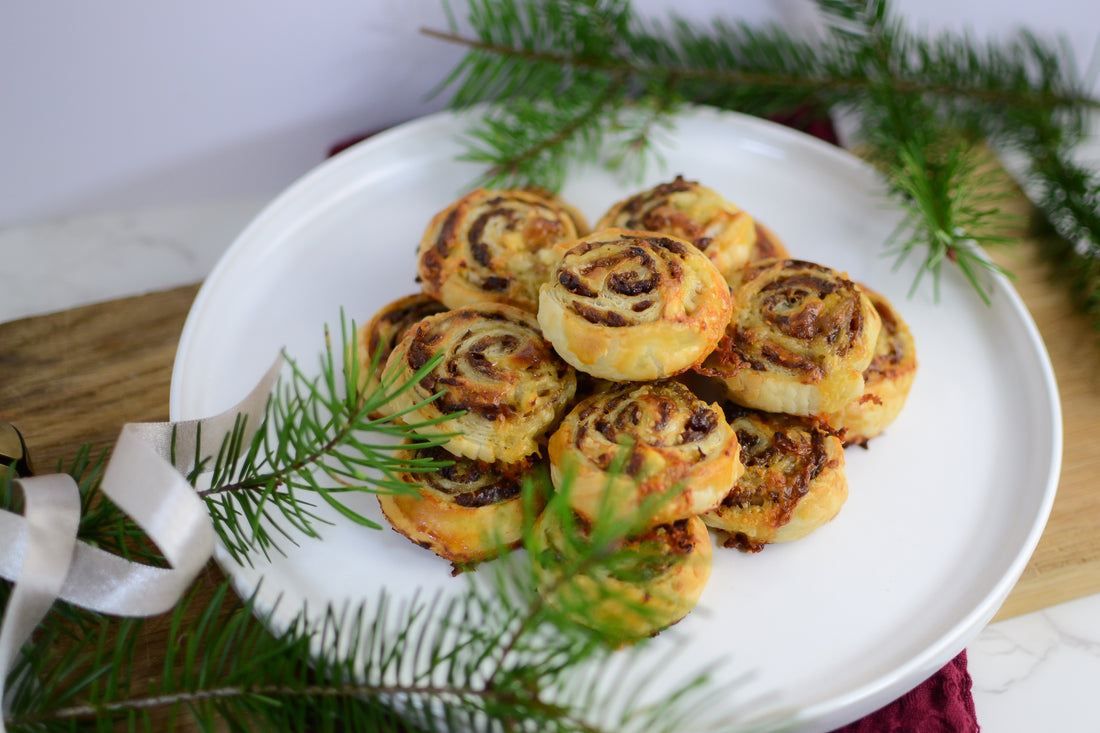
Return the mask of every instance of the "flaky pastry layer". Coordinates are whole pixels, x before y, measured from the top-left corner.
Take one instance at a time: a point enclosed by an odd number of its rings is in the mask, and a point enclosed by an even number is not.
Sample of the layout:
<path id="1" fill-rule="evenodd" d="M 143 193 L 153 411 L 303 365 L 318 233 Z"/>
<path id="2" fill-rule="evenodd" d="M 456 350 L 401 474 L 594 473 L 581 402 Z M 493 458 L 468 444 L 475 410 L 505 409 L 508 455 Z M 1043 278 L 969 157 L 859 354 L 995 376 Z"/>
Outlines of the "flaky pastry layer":
<path id="1" fill-rule="evenodd" d="M 709 259 L 689 243 L 674 236 L 610 228 L 582 238 L 564 250 L 550 281 L 541 287 L 538 320 L 543 332 L 562 358 L 581 371 L 603 379 L 637 381 L 658 379 L 677 374 L 696 364 L 713 349 L 729 321 L 731 305 L 728 285 Z"/>
<path id="2" fill-rule="evenodd" d="M 413 385 L 393 397 L 393 416 L 407 424 L 426 423 L 451 415 L 444 423 L 420 425 L 416 430 L 427 435 L 458 433 L 447 440 L 446 449 L 458 455 L 484 461 L 514 463 L 538 450 L 548 431 L 556 425 L 572 400 L 577 385 L 574 370 L 558 356 L 540 334 L 534 315 L 509 305 L 484 303 L 425 317 L 407 332 L 390 355 L 386 370 L 396 369 L 399 375 L 398 383 L 409 381 L 437 355 L 442 359 Z M 425 402 L 440 392 L 439 398 Z"/>
<path id="3" fill-rule="evenodd" d="M 882 324 L 872 361 L 863 374 L 865 384 L 863 393 L 840 410 L 827 416 L 829 426 L 842 431 L 845 445 L 865 445 L 870 439 L 879 435 L 898 417 L 904 406 L 916 375 L 918 365 L 914 338 L 908 326 L 892 303 L 882 295 L 864 287 L 865 292 L 879 314 Z"/>
<path id="4" fill-rule="evenodd" d="M 677 176 L 674 180 L 660 184 L 615 203 L 597 222 L 596 230 L 614 228 L 649 231 L 672 235 L 691 242 L 713 262 L 724 278 L 741 268 L 750 258 L 756 238 L 756 227 L 752 217 L 709 187 Z"/>
<path id="5" fill-rule="evenodd" d="M 455 564 L 456 569 L 498 556 L 502 552 L 517 546 L 523 535 L 525 508 L 521 494 L 523 478 L 536 471 L 536 460 L 528 459 L 516 464 L 494 464 L 476 461 L 451 454 L 441 448 L 396 451 L 395 457 L 404 461 L 427 459 L 452 463 L 436 471 L 399 473 L 398 478 L 413 489 L 412 493 L 379 494 L 378 499 L 384 516 L 395 530 L 417 544 Z M 540 506 L 531 506 L 534 511 L 540 511 Z"/>
<path id="6" fill-rule="evenodd" d="M 780 258 L 787 259 L 791 256 L 786 246 L 772 230 L 757 221 L 755 225 L 755 238 L 749 259 L 750 262 L 759 260 Z M 736 274 L 727 278 L 727 282 L 737 282 L 739 278 Z"/>
<path id="7" fill-rule="evenodd" d="M 758 552 L 766 544 L 792 541 L 804 537 L 833 519 L 847 500 L 848 490 L 842 442 L 835 433 L 811 419 L 797 416 L 763 413 L 733 406 L 729 422 L 737 434 L 745 470 L 731 490 L 716 509 L 701 516 L 707 525 L 724 531 L 728 536 L 727 545 Z"/>
<path id="8" fill-rule="evenodd" d="M 568 487 L 567 500 L 574 511 L 589 520 L 605 516 L 654 526 L 701 514 L 716 507 L 743 470 L 736 435 L 727 423 L 721 409 L 700 400 L 684 385 L 674 380 L 611 387 L 576 404 L 550 438 L 548 449 L 552 481 L 556 487 Z"/>
<path id="9" fill-rule="evenodd" d="M 722 339 L 698 371 L 721 379 L 734 402 L 764 411 L 802 415 L 815 415 L 836 411 L 863 393 L 863 372 L 870 363 L 881 326 L 880 316 L 862 289 L 843 274 L 822 265 L 798 260 L 783 259 L 754 262 L 743 269 L 733 288 L 733 313 Z"/>
<path id="10" fill-rule="evenodd" d="M 424 292 L 438 299 L 450 309 L 485 301 L 506 303 L 534 312 L 537 306 L 538 289 L 548 278 L 556 259 L 552 248 L 556 244 L 573 240 L 583 233 L 584 222 L 579 213 L 552 195 L 533 189 L 486 190 L 476 189 L 450 205 L 433 217 L 422 238 L 418 251 L 418 272 Z"/>
<path id="11" fill-rule="evenodd" d="M 373 315 L 371 319 L 357 330 L 355 358 L 358 362 L 358 380 L 360 392 L 365 395 L 370 395 L 381 387 L 386 363 L 395 346 L 408 329 L 427 316 L 442 312 L 447 309 L 442 303 L 422 292 L 402 297 L 384 306 Z M 384 406 L 372 416 L 376 418 L 387 414 L 388 410 Z"/>

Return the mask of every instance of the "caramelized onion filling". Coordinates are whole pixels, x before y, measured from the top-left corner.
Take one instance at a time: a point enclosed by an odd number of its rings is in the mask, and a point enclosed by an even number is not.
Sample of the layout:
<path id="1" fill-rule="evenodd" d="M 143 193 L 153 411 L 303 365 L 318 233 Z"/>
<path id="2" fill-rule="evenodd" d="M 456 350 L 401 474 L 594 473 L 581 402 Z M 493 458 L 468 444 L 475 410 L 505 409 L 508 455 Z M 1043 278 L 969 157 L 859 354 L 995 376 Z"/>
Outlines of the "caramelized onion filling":
<path id="1" fill-rule="evenodd" d="M 786 541 L 801 537 L 833 518 L 847 497 L 847 484 L 843 468 L 843 449 L 837 433 L 818 421 L 810 418 L 749 410 L 731 403 L 726 405 L 727 418 L 737 434 L 744 471 L 715 510 L 703 516 L 705 523 L 727 533 L 726 545 L 757 553 L 768 543 Z"/>
<path id="2" fill-rule="evenodd" d="M 461 457 L 450 453 L 440 446 L 417 450 L 418 457 L 429 458 L 437 462 L 448 463 L 437 470 L 420 474 L 407 474 L 404 479 L 408 482 L 419 482 L 420 486 L 448 496 L 460 507 L 482 507 L 507 501 L 520 496 L 523 476 L 531 470 L 534 462 L 529 458 L 517 464 L 490 463 Z"/>

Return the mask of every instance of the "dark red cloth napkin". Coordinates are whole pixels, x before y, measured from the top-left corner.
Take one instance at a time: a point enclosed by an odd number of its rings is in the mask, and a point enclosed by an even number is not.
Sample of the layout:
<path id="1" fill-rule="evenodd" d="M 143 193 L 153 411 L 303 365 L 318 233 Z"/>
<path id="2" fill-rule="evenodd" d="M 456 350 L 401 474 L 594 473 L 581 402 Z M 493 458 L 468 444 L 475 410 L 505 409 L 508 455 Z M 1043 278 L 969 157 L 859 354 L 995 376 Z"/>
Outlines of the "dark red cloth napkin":
<path id="1" fill-rule="evenodd" d="M 948 664 L 917 687 L 891 703 L 863 718 L 839 729 L 834 733 L 975 733 L 979 731 L 971 689 L 972 683 L 968 671 L 965 649 Z"/>

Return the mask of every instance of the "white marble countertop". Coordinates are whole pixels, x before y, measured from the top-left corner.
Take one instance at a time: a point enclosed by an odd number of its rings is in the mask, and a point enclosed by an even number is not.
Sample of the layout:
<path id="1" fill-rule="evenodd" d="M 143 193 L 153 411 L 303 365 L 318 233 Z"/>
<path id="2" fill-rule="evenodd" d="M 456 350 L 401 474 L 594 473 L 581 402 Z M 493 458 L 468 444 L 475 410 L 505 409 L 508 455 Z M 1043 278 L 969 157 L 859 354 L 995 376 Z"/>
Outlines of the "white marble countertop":
<path id="1" fill-rule="evenodd" d="M 233 239 L 266 201 L 240 200 L 215 204 L 181 206 L 108 213 L 23 224 L 0 230 L 0 322 L 57 311 L 81 305 L 193 283 L 204 278 Z M 983 730 L 993 733 L 1100 731 L 1100 709 L 1089 693 L 1100 688 L 1100 597 L 1096 595 L 988 626 L 967 649 L 978 720 Z"/>

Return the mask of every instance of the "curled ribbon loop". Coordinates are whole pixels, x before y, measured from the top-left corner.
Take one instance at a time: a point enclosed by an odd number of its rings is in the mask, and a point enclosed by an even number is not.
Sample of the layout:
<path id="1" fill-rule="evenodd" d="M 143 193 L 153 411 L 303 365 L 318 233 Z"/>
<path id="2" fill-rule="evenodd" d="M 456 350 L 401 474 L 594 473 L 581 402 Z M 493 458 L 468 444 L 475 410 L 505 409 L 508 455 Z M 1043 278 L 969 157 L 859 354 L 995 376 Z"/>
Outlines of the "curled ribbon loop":
<path id="1" fill-rule="evenodd" d="M 29 480 L 13 482 L 23 491 L 25 511 L 20 523 L 21 532 L 15 534 L 0 524 L 0 544 L 9 546 L 10 550 L 0 554 L 0 574 L 8 579 L 8 562 L 15 568 L 17 577 L 24 578 L 12 590 L 0 629 L 0 701 L 4 692 L 7 675 L 19 649 L 45 615 L 57 596 L 69 569 L 80 517 L 80 498 L 77 486 L 71 477 L 64 475 L 50 475 L 34 480 L 34 488 L 27 487 Z M 0 714 L 0 733 L 4 730 L 3 716 Z"/>
<path id="2" fill-rule="evenodd" d="M 174 423 L 133 423 L 123 426 L 102 479 L 101 491 L 140 526 L 161 551 L 171 567 L 163 568 L 136 563 L 77 540 L 81 503 L 77 484 L 69 475 L 57 474 L 18 479 L 13 482 L 24 494 L 24 515 L 0 510 L 0 577 L 15 583 L 0 626 L 0 702 L 4 701 L 5 683 L 20 648 L 57 598 L 96 612 L 122 616 L 150 616 L 170 610 L 214 552 L 215 532 L 205 505 L 182 475 L 194 467 L 194 456 L 212 456 L 240 418 L 244 420 L 244 445 L 262 422 L 267 400 L 283 363 L 280 357 L 251 392 L 239 404 L 212 418 Z M 6 730 L 0 714 L 0 733 Z"/>

